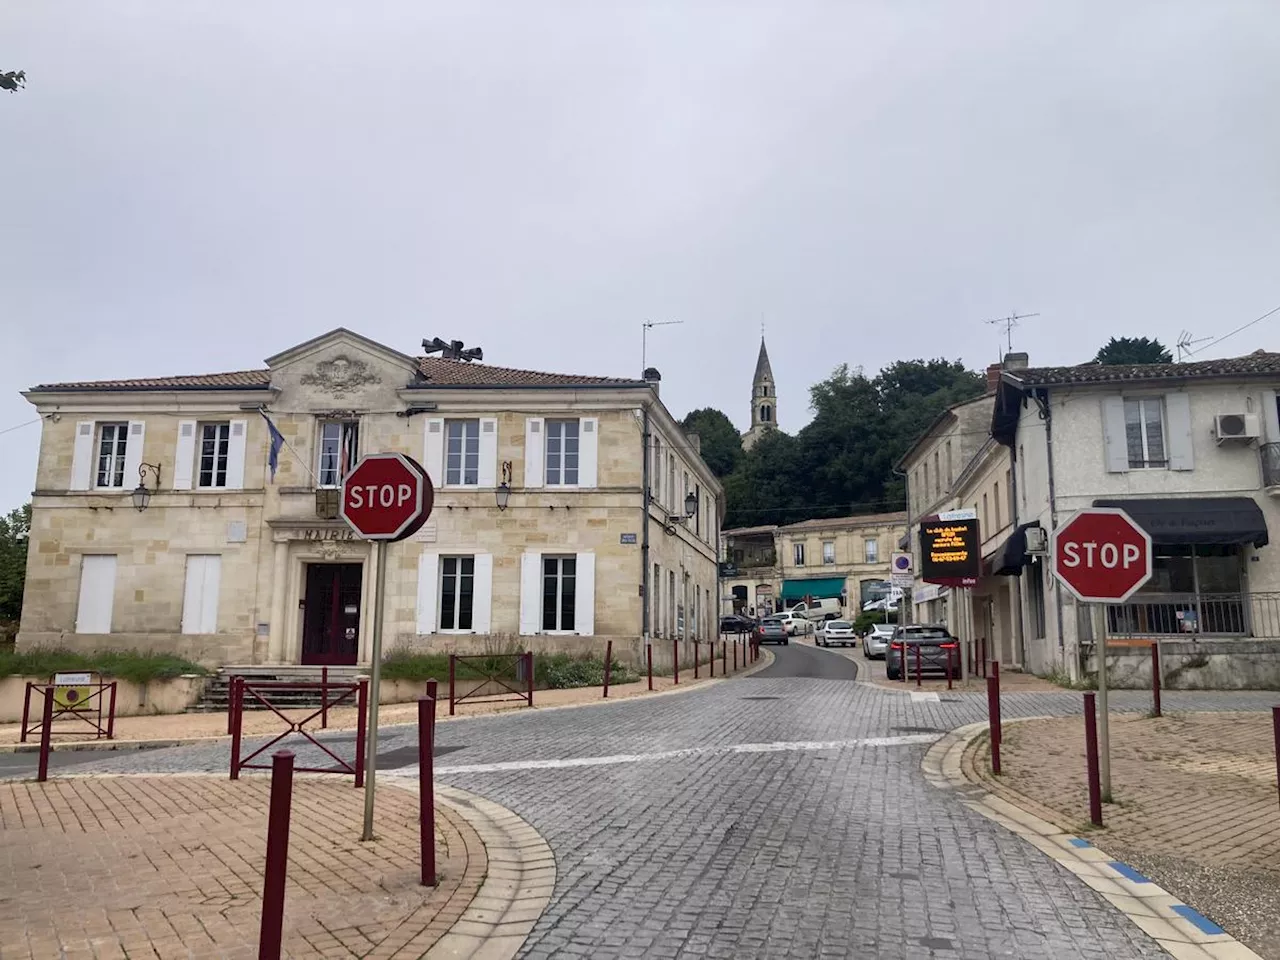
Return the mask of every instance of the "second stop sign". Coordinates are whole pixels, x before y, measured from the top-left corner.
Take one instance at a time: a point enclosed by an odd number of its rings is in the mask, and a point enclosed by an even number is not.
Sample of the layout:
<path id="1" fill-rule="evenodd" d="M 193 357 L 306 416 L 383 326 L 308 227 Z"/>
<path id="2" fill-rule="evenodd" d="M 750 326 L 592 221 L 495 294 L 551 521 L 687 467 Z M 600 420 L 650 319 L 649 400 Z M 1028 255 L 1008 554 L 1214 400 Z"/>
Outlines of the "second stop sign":
<path id="1" fill-rule="evenodd" d="M 1125 601 L 1151 578 L 1152 572 L 1152 543 L 1150 535 L 1124 511 L 1118 508 L 1097 507 L 1082 509 L 1053 531 L 1050 542 L 1050 554 L 1054 575 L 1080 600 L 1086 602 L 1117 603 Z"/>

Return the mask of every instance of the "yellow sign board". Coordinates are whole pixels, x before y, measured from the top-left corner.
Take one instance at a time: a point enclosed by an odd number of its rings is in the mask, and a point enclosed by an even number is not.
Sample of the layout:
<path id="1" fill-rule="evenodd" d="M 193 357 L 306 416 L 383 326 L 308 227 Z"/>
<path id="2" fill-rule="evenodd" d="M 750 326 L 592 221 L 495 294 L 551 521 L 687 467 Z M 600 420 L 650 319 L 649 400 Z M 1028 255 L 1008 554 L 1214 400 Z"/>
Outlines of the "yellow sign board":
<path id="1" fill-rule="evenodd" d="M 54 703 L 60 711 L 75 711 L 92 709 L 88 702 L 91 695 L 94 675 L 90 673 L 59 673 L 54 675 Z"/>

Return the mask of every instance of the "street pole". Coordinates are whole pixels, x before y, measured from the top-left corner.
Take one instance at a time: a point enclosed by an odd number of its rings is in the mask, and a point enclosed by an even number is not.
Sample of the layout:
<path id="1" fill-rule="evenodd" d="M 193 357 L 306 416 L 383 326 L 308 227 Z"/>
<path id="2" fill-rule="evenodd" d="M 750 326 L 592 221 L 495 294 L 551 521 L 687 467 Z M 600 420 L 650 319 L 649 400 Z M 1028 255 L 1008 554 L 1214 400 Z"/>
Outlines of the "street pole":
<path id="1" fill-rule="evenodd" d="M 386 588 L 386 562 L 387 544 L 380 541 L 372 541 L 374 556 L 375 598 L 371 659 L 369 711 L 365 773 L 365 790 L 362 841 L 374 840 L 373 820 L 375 793 L 382 641 Z"/>
<path id="2" fill-rule="evenodd" d="M 1090 605 L 1090 614 L 1093 618 L 1093 629 L 1098 661 L 1098 698 L 1100 713 L 1098 720 L 1100 777 L 1102 800 L 1108 803 L 1112 802 L 1110 764 L 1109 715 L 1106 652 L 1106 628 L 1105 605 Z"/>

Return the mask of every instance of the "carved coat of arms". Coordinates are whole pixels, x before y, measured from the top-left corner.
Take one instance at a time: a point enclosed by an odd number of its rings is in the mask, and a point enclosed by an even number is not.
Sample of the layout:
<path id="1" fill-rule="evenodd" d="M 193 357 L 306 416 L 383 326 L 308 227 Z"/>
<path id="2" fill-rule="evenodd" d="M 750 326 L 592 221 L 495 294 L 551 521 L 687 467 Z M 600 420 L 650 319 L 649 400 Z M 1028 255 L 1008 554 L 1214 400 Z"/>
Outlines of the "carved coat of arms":
<path id="1" fill-rule="evenodd" d="M 301 384 L 320 388 L 336 398 L 343 398 L 364 385 L 380 383 L 382 379 L 371 370 L 366 362 L 341 355 L 331 360 L 322 361 L 317 364 L 314 371 L 301 377 Z"/>

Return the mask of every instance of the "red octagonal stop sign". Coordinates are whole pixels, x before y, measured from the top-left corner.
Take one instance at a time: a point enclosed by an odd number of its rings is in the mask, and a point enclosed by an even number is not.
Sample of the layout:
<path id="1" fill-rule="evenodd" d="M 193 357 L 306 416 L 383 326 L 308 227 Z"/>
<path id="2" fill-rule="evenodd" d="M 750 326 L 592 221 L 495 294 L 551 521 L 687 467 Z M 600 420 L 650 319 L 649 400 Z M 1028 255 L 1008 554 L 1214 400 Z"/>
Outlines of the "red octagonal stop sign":
<path id="1" fill-rule="evenodd" d="M 1082 602 L 1122 603 L 1152 577 L 1152 543 L 1150 535 L 1122 509 L 1096 507 L 1082 509 L 1057 528 L 1051 536 L 1049 549 L 1054 574 Z"/>
<path id="2" fill-rule="evenodd" d="M 397 453 L 366 454 L 343 480 L 339 514 L 364 539 L 388 541 L 402 540 L 416 532 L 429 516 L 433 505 L 434 489 L 425 471 L 412 457 Z"/>

